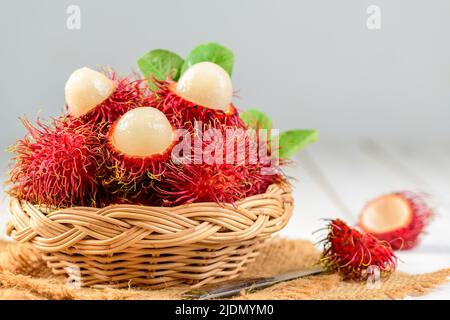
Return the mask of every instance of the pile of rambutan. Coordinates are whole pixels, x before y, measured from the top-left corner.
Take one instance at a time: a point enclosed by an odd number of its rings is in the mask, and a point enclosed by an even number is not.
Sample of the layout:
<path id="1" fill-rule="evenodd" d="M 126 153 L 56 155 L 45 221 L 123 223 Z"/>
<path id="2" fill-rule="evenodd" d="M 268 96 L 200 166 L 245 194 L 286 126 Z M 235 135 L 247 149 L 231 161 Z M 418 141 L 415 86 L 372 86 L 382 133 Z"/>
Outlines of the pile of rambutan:
<path id="1" fill-rule="evenodd" d="M 86 68 L 82 68 L 73 72 L 66 84 L 66 113 L 43 124 L 38 118 L 36 126 L 26 119 L 22 120 L 27 132 L 24 138 L 19 140 L 9 149 L 14 153 L 13 162 L 8 183 L 10 185 L 9 194 L 13 196 L 39 205 L 52 207 L 93 206 L 100 207 L 110 204 L 111 198 L 101 181 L 109 175 L 106 134 L 111 124 L 127 111 L 149 103 L 151 96 L 145 81 L 131 77 L 118 77 L 113 71 L 105 71 L 105 74 Z"/>
<path id="2" fill-rule="evenodd" d="M 231 79 L 232 52 L 222 46 L 211 43 L 197 48 L 184 60 L 169 51 L 161 50 L 150 51 L 138 61 L 143 77 L 136 75 L 121 77 L 110 69 L 99 72 L 85 67 L 74 71 L 65 85 L 66 108 L 64 113 L 44 123 L 38 119 L 36 126 L 23 119 L 27 134 L 10 149 L 14 154 L 9 183 L 9 195 L 37 205 L 58 208 L 77 206 L 102 207 L 118 203 L 165 206 L 181 205 L 196 202 L 234 203 L 246 197 L 265 192 L 270 184 L 283 182 L 285 178 L 280 168 L 284 160 L 277 157 L 271 141 L 256 134 L 248 134 L 248 129 L 253 129 L 232 102 L 233 90 Z M 252 156 L 251 150 L 257 151 L 257 157 Z M 228 144 L 229 137 L 234 143 Z"/>

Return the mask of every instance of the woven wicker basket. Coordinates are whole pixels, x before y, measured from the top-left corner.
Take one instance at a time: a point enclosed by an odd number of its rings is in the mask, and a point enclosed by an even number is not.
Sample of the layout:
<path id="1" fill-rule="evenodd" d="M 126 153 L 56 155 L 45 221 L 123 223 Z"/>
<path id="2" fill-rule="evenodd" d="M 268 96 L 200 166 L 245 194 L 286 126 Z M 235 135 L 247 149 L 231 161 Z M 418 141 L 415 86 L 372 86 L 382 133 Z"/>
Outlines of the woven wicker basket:
<path id="1" fill-rule="evenodd" d="M 102 209 L 85 207 L 76 207 L 46 212 L 40 208 L 27 202 L 11 199 L 9 208 L 11 217 L 7 232 L 13 239 L 22 243 L 29 243 L 42 252 L 45 260 L 56 275 L 67 274 L 81 286 L 111 287 L 148 286 L 159 288 L 185 283 L 195 287 L 208 283 L 215 283 L 237 277 L 255 257 L 262 242 L 286 225 L 292 213 L 293 203 L 290 185 L 270 185 L 266 193 L 249 197 L 233 205 L 227 204 L 221 206 L 214 203 L 198 203 L 174 207 L 152 207 L 133 205 L 112 205 Z"/>

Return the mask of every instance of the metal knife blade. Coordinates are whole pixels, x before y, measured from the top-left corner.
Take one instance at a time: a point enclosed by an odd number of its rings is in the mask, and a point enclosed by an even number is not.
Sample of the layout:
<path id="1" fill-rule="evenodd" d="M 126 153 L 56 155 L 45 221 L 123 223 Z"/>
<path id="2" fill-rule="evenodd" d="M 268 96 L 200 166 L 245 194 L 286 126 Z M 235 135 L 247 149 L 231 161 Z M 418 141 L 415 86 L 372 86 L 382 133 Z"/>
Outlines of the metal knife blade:
<path id="1" fill-rule="evenodd" d="M 201 300 L 210 299 L 231 297 L 237 295 L 244 290 L 251 292 L 265 288 L 278 283 L 324 272 L 325 268 L 320 267 L 313 268 L 299 271 L 289 272 L 272 277 L 262 278 L 264 277 L 256 278 L 248 278 L 210 285 L 206 285 L 202 287 L 188 291 L 182 294 L 182 299 L 197 299 Z"/>

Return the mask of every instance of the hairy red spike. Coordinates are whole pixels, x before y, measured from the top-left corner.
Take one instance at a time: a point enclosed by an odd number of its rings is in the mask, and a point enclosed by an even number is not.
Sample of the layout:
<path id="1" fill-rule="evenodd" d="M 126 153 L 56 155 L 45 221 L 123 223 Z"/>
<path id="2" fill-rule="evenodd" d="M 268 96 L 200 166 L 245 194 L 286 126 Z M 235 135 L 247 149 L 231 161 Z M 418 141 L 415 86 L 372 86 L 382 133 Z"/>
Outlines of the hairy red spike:
<path id="1" fill-rule="evenodd" d="M 33 126 L 27 119 L 21 119 L 28 132 L 26 136 L 15 144 L 11 149 L 15 154 L 13 159 L 15 162 L 10 173 L 10 194 L 35 204 L 60 207 L 67 207 L 77 205 L 97 206 L 98 186 L 96 180 L 96 175 L 103 159 L 102 152 L 103 142 L 96 133 L 94 125 L 84 124 L 78 119 L 71 117 L 55 119 L 48 125 L 41 123 L 38 118 L 37 126 Z"/>
<path id="2" fill-rule="evenodd" d="M 395 271 L 397 264 L 397 258 L 388 242 L 378 240 L 373 235 L 363 233 L 349 226 L 340 219 L 330 220 L 328 227 L 328 234 L 324 241 L 324 249 L 321 258 L 321 262 L 330 270 L 336 271 L 346 279 L 363 280 L 367 279 L 368 275 L 368 269 L 370 266 L 378 268 L 383 276 Z"/>

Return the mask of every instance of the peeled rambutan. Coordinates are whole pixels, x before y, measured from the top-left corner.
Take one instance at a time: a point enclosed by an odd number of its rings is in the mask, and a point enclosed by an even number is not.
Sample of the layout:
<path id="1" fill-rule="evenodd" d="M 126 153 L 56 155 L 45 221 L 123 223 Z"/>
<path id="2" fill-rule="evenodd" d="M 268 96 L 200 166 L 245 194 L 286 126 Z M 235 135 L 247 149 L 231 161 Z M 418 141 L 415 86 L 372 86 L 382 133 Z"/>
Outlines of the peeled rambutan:
<path id="1" fill-rule="evenodd" d="M 120 198 L 125 199 L 138 198 L 147 193 L 152 193 L 154 183 L 162 178 L 160 177 L 166 169 L 166 165 L 170 161 L 171 151 L 176 141 L 174 129 L 164 114 L 160 111 L 152 107 L 139 107 L 129 111 L 119 118 L 111 127 L 108 135 L 107 150 L 108 166 L 111 172 L 111 176 L 103 181 L 108 190 Z"/>
<path id="2" fill-rule="evenodd" d="M 215 127 L 230 126 L 242 128 L 246 126 L 239 116 L 237 110 L 231 102 L 232 96 L 232 84 L 229 75 L 219 66 L 213 63 L 207 62 L 203 62 L 194 65 L 187 70 L 181 77 L 177 83 L 170 80 L 164 81 L 154 80 L 156 89 L 153 95 L 154 100 L 152 105 L 162 111 L 169 118 L 172 123 L 179 124 L 185 128 L 192 127 L 195 121 L 206 123 Z"/>
<path id="3" fill-rule="evenodd" d="M 395 271 L 397 264 L 397 259 L 389 243 L 380 240 L 369 234 L 363 233 L 349 226 L 340 219 L 330 220 L 328 227 L 328 234 L 323 241 L 324 245 L 324 249 L 321 256 L 321 261 L 327 269 L 337 272 L 346 279 L 361 280 L 365 280 L 369 275 L 369 267 L 378 269 L 381 275 L 386 275 Z"/>
<path id="4" fill-rule="evenodd" d="M 18 141 L 10 150 L 16 154 L 13 158 L 14 163 L 10 173 L 10 178 L 8 182 L 11 186 L 9 191 L 11 195 L 38 205 L 54 207 L 87 206 L 96 206 L 99 192 L 96 176 L 102 160 L 102 141 L 91 124 L 85 124 L 73 117 L 53 119 L 50 124 L 44 124 L 38 119 L 36 127 L 32 125 L 27 119 L 21 119 L 28 132 L 24 138 Z"/>
<path id="5" fill-rule="evenodd" d="M 133 79 L 132 76 L 120 78 L 113 70 L 106 70 L 104 74 L 85 67 L 74 71 L 69 78 L 65 86 L 66 106 L 69 114 L 79 118 L 86 122 L 92 121 L 97 124 L 106 124 L 104 127 L 107 132 L 111 124 L 128 111 L 137 107 L 150 105 L 152 97 L 145 79 Z"/>
<path id="6" fill-rule="evenodd" d="M 428 205 L 424 194 L 403 191 L 393 193 L 381 196 L 369 202 L 362 210 L 358 223 L 362 230 L 373 235 L 381 240 L 387 241 L 392 246 L 394 250 L 405 250 L 413 248 L 418 244 L 420 238 L 429 222 L 433 216 L 433 209 Z"/>

